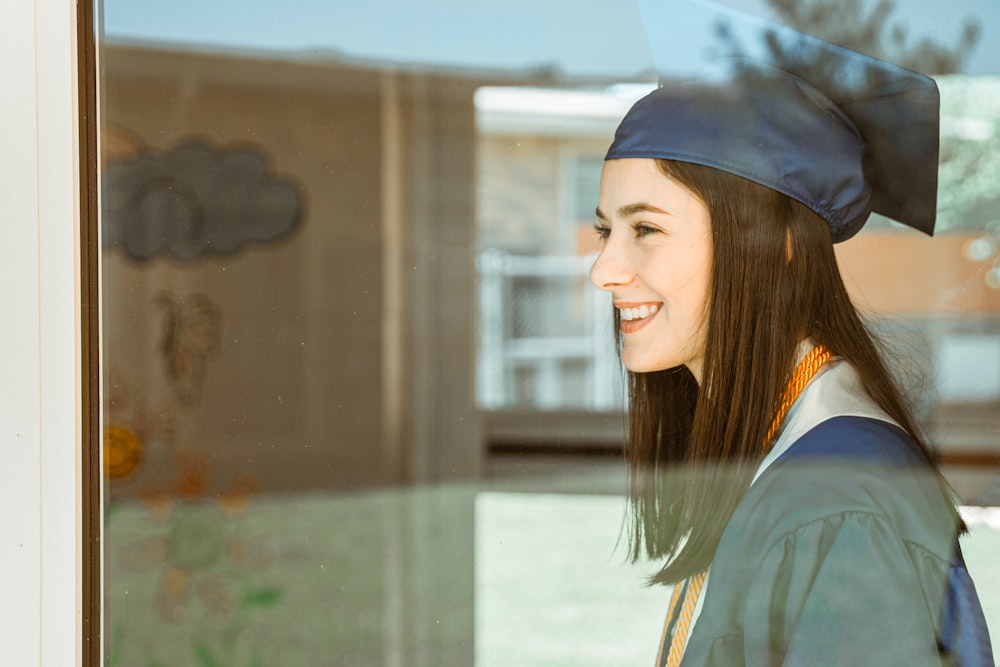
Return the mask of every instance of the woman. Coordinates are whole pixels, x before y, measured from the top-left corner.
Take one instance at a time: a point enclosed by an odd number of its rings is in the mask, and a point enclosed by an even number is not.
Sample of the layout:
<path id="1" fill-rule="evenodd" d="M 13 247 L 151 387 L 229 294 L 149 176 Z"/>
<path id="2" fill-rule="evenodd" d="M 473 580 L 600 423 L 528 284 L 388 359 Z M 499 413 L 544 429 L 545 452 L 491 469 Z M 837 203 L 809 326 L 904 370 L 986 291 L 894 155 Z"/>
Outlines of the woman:
<path id="1" fill-rule="evenodd" d="M 729 80 L 662 87 L 634 105 L 618 129 L 602 174 L 596 230 L 605 245 L 590 274 L 595 285 L 613 294 L 622 360 L 629 372 L 630 420 L 631 555 L 666 559 L 653 582 L 676 585 L 664 628 L 660 665 L 884 665 L 993 664 L 981 611 L 956 545 L 961 520 L 902 395 L 844 289 L 831 244 L 854 235 L 873 209 L 928 232 L 933 225 L 936 180 L 937 90 L 929 79 L 852 52 L 838 51 L 844 61 L 833 80 L 810 80 L 805 72 L 744 65 Z"/>

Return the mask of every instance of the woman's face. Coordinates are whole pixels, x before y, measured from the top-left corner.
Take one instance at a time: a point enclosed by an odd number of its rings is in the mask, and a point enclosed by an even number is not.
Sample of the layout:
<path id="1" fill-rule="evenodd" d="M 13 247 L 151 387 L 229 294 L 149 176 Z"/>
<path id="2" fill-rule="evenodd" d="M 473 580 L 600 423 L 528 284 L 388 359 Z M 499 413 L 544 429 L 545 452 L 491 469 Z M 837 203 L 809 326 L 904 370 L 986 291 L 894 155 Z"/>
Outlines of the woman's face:
<path id="1" fill-rule="evenodd" d="M 601 179 L 597 229 L 605 245 L 590 271 L 591 280 L 597 287 L 611 292 L 621 321 L 623 364 L 633 372 L 648 372 L 686 365 L 700 383 L 704 354 L 707 301 L 712 265 L 712 239 L 709 214 L 705 205 L 686 188 L 663 174 L 652 159 L 614 159 L 605 161 Z"/>

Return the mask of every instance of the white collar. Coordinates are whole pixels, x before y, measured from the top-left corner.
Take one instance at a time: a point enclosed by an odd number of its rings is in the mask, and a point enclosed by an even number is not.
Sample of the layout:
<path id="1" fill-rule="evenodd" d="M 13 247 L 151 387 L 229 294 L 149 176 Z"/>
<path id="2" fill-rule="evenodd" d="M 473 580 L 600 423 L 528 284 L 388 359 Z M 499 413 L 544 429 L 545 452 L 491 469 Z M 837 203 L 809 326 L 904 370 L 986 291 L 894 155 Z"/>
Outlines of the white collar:
<path id="1" fill-rule="evenodd" d="M 792 406 L 782 425 L 778 438 L 770 452 L 762 460 L 754 476 L 754 481 L 804 434 L 823 422 L 838 416 L 855 416 L 872 418 L 898 425 L 884 410 L 875 403 L 864 389 L 857 371 L 847 362 L 835 357 L 829 361 L 809 383 Z M 813 345 L 805 340 L 809 344 L 806 353 Z"/>

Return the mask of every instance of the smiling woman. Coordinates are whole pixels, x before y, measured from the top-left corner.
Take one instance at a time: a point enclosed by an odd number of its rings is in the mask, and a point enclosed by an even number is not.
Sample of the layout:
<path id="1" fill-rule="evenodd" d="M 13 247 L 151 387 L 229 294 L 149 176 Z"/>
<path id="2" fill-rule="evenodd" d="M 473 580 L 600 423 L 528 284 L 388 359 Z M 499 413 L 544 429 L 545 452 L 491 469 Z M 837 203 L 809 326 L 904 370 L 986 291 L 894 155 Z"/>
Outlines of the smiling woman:
<path id="1" fill-rule="evenodd" d="M 607 155 L 602 176 L 597 231 L 605 244 L 590 273 L 595 285 L 614 294 L 622 361 L 629 371 L 631 546 L 634 559 L 644 555 L 664 562 L 651 581 L 675 586 L 661 641 L 659 665 L 884 664 L 993 664 L 983 611 L 956 542 L 962 526 L 949 489 L 937 468 L 900 388 L 847 293 L 832 246 L 855 235 L 874 210 L 927 233 L 933 232 L 937 169 L 938 104 L 936 84 L 925 76 L 777 27 L 771 39 L 784 47 L 771 60 L 738 60 L 723 77 L 665 85 L 637 102 L 622 121 Z"/>

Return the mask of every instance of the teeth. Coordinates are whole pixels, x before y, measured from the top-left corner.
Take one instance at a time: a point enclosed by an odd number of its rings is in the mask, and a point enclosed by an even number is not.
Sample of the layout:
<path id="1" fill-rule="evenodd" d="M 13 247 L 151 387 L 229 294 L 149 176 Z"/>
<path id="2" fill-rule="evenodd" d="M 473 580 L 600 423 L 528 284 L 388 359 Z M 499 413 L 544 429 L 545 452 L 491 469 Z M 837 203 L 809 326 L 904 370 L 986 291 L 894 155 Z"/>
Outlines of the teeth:
<path id="1" fill-rule="evenodd" d="M 658 312 L 658 306 L 654 304 L 650 305 L 643 305 L 639 307 L 633 308 L 628 307 L 620 309 L 620 318 L 624 321 L 629 321 L 637 319 L 642 319 L 652 315 Z"/>

